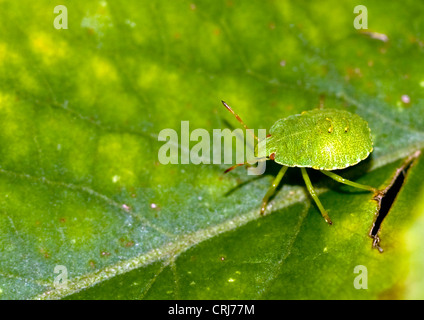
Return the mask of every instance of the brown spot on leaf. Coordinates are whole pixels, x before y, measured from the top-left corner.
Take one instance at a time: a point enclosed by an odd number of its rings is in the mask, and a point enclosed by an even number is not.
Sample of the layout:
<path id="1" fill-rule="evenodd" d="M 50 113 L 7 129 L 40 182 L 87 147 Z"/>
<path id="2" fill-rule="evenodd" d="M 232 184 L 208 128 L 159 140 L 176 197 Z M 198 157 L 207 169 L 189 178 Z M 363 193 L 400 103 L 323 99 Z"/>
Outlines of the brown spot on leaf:
<path id="1" fill-rule="evenodd" d="M 48 259 L 46 258 L 50 258 L 50 254 L 48 252 L 45 248 L 40 248 L 40 252 L 44 257 L 44 258 Z"/>

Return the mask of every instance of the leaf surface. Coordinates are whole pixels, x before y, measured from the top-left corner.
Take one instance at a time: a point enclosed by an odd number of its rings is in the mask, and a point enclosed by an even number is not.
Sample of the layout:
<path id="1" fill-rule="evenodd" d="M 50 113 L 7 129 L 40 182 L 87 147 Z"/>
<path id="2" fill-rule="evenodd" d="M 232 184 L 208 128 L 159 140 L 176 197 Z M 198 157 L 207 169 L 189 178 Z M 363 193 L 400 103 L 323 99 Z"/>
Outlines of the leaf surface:
<path id="1" fill-rule="evenodd" d="M 226 164 L 160 164 L 157 154 L 165 142 L 157 140 L 162 129 L 172 129 L 178 132 L 180 160 L 191 150 L 183 142 L 181 121 L 189 121 L 190 132 L 200 127 L 212 135 L 213 129 L 238 128 L 240 124 L 220 105 L 225 99 L 251 128 L 269 129 L 277 119 L 318 107 L 323 96 L 325 107 L 344 109 L 362 116 L 371 126 L 375 148 L 370 158 L 339 173 L 349 179 L 382 188 L 388 185 L 405 157 L 424 147 L 424 39 L 423 4 L 412 1 L 387 3 L 382 1 L 367 2 L 369 30 L 356 30 L 353 26 L 355 1 L 310 1 L 307 5 L 292 1 L 125 1 L 67 2 L 68 29 L 54 29 L 54 5 L 47 1 L 0 2 L 0 255 L 0 297 L 4 299 L 337 299 L 424 298 L 422 241 L 424 204 L 423 161 L 417 157 L 380 231 L 382 254 L 373 248 L 369 235 L 378 205 L 371 194 L 340 185 L 316 171 L 310 177 L 335 225 L 328 227 L 307 192 L 298 169 L 289 169 L 264 218 L 258 214 L 261 201 L 279 168 L 270 163 L 264 176 L 248 176 L 242 167 L 223 176 Z M 367 289 L 356 289 L 353 281 L 364 273 L 355 273 L 357 265 L 367 267 Z M 68 280 L 66 287 L 54 285 L 64 275 Z"/>

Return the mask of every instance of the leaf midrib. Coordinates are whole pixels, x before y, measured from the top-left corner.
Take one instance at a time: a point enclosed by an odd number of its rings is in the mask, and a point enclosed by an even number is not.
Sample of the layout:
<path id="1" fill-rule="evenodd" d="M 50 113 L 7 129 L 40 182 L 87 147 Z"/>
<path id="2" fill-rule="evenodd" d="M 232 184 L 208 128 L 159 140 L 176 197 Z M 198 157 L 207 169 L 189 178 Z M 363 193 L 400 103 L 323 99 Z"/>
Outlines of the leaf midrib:
<path id="1" fill-rule="evenodd" d="M 97 271 L 80 276 L 70 280 L 67 288 L 53 288 L 34 297 L 34 299 L 60 299 L 107 280 L 119 275 L 148 265 L 154 262 L 163 261 L 162 270 L 178 257 L 182 253 L 194 246 L 202 242 L 224 233 L 238 228 L 250 222 L 261 218 L 256 208 L 246 213 L 224 221 L 221 223 L 189 234 L 178 236 L 171 241 L 162 246 L 140 255 L 126 260 L 120 261 Z M 286 197 L 278 197 L 270 204 L 271 208 L 266 215 L 270 214 L 281 209 L 303 201 L 308 197 L 303 187 L 294 187 L 290 193 L 290 198 Z M 411 154 L 411 148 L 400 153 L 401 157 L 393 159 L 392 155 L 385 156 L 374 162 L 369 171 L 374 170 L 386 164 L 397 160 L 401 158 L 406 154 Z M 278 263 L 276 271 L 278 273 L 281 268 L 282 264 L 287 257 L 283 256 Z M 316 189 L 318 194 L 322 194 L 328 190 L 327 188 Z M 299 231 L 302 224 L 301 222 L 296 226 L 299 230 L 295 230 L 296 235 Z M 292 245 L 297 237 L 296 236 L 291 239 Z M 1 173 L 5 170 L 0 170 Z"/>
<path id="2" fill-rule="evenodd" d="M 116 276 L 150 264 L 159 261 L 164 261 L 165 266 L 170 264 L 176 257 L 193 246 L 212 238 L 222 233 L 227 232 L 240 227 L 252 221 L 257 220 L 260 216 L 256 208 L 246 213 L 240 215 L 216 225 L 186 235 L 178 236 L 175 240 L 141 255 L 125 260 L 121 261 L 97 271 L 73 279 L 70 283 L 67 288 L 53 288 L 35 297 L 35 299 L 59 299 Z M 304 200 L 307 196 L 303 188 L 300 187 L 296 190 L 292 190 L 290 199 L 280 199 L 272 203 L 272 212 L 283 208 Z M 322 193 L 326 189 L 317 189 L 317 193 Z"/>

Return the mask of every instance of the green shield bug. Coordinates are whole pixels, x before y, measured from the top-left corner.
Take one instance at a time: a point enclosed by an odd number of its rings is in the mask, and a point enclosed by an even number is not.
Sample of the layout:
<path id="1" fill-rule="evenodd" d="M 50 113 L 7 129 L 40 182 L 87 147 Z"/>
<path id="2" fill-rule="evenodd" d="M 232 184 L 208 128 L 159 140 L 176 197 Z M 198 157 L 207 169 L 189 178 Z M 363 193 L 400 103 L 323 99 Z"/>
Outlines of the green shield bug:
<path id="1" fill-rule="evenodd" d="M 310 181 L 306 168 L 318 170 L 338 182 L 358 188 L 374 192 L 379 191 L 371 186 L 363 185 L 346 179 L 330 171 L 338 169 L 343 169 L 354 165 L 367 158 L 373 149 L 373 144 L 370 129 L 367 122 L 359 116 L 344 110 L 330 109 L 314 109 L 279 120 L 271 127 L 269 135 L 261 141 L 255 136 L 258 143 L 255 150 L 258 161 L 272 160 L 282 166 L 271 186 L 263 198 L 260 213 L 264 214 L 267 205 L 270 198 L 275 192 L 288 167 L 300 167 L 303 179 L 310 194 L 326 222 L 331 225 L 332 221 L 319 199 Z M 223 100 L 223 105 L 231 112 L 244 127 L 248 129 L 241 119 Z M 237 164 L 224 171 L 226 172 L 244 164 Z"/>

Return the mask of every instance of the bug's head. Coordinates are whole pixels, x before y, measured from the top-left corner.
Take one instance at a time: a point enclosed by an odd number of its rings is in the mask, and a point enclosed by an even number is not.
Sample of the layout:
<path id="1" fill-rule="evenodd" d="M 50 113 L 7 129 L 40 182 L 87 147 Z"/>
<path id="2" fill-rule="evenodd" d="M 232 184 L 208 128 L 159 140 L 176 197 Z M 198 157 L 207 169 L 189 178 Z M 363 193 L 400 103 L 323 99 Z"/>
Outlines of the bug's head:
<path id="1" fill-rule="evenodd" d="M 255 156 L 259 158 L 266 158 L 270 160 L 275 160 L 276 152 L 275 153 L 275 148 L 269 148 L 273 145 L 271 139 L 272 141 L 272 137 L 269 133 L 264 140 L 259 140 L 255 147 Z"/>

